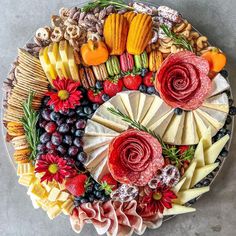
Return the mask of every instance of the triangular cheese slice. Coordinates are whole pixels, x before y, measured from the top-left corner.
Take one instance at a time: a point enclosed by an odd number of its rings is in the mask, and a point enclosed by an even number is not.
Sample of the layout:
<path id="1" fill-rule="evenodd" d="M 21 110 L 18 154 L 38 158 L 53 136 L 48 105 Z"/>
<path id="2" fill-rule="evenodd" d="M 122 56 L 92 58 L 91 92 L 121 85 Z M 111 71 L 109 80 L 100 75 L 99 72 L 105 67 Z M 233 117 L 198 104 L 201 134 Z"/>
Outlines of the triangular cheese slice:
<path id="1" fill-rule="evenodd" d="M 183 131 L 182 140 L 182 145 L 190 145 L 195 144 L 199 142 L 199 138 L 198 137 L 196 125 L 194 121 L 193 113 L 191 112 L 186 112 L 185 117 L 184 127 Z"/>
<path id="2" fill-rule="evenodd" d="M 191 182 L 196 166 L 197 163 L 194 161 L 192 161 L 188 168 L 182 177 L 183 178 L 187 177 L 186 178 L 186 179 L 184 183 L 181 188 L 181 190 L 186 190 L 190 188 Z"/>
<path id="3" fill-rule="evenodd" d="M 214 96 L 227 90 L 231 87 L 230 86 L 226 79 L 219 73 L 218 73 L 216 77 L 212 80 L 212 91 L 209 96 L 210 97 Z"/>
<path id="4" fill-rule="evenodd" d="M 205 166 L 204 152 L 203 145 L 203 140 L 201 139 L 197 146 L 194 154 L 194 157 L 193 162 L 194 160 L 197 164 L 196 167 L 199 168 Z"/>
<path id="5" fill-rule="evenodd" d="M 209 186 L 206 187 L 190 189 L 183 191 L 177 193 L 177 197 L 179 198 L 173 200 L 174 203 L 182 205 L 188 202 L 193 199 L 194 199 L 207 192 L 210 190 Z"/>
<path id="6" fill-rule="evenodd" d="M 195 212 L 196 210 L 195 208 L 189 207 L 184 206 L 176 204 L 172 204 L 172 208 L 169 209 L 165 208 L 163 214 L 165 216 L 176 215 L 188 213 Z"/>
<path id="7" fill-rule="evenodd" d="M 211 146 L 212 144 L 212 133 L 210 125 L 207 130 L 203 136 L 202 138 L 203 148 L 205 150 Z"/>
<path id="8" fill-rule="evenodd" d="M 98 137 L 104 136 L 111 137 L 115 137 L 120 134 L 119 133 L 111 129 L 96 122 L 92 120 L 88 120 L 87 123 L 85 130 L 85 134 L 89 136 L 100 136 Z"/>
<path id="9" fill-rule="evenodd" d="M 125 107 L 123 103 L 119 92 L 117 95 L 113 97 L 109 100 L 110 104 L 112 104 L 113 105 L 115 109 L 117 109 L 123 113 L 124 114 L 129 115 L 128 112 Z"/>
<path id="10" fill-rule="evenodd" d="M 207 99 L 206 99 L 202 105 L 203 107 L 207 107 L 212 109 L 227 113 L 229 112 L 229 106 L 228 97 L 226 93 L 222 93 L 224 94 L 220 94 Z"/>
<path id="11" fill-rule="evenodd" d="M 183 130 L 185 117 L 185 113 L 184 111 L 181 115 L 176 115 L 175 113 L 167 128 L 163 137 L 163 141 L 167 143 L 178 145 L 181 145 L 181 142 Z"/>
<path id="12" fill-rule="evenodd" d="M 176 186 L 172 187 L 172 191 L 176 192 L 175 193 L 179 192 L 184 183 L 186 179 L 186 177 L 183 177 Z"/>
<path id="13" fill-rule="evenodd" d="M 107 162 L 107 158 L 102 159 L 104 160 L 94 169 L 90 171 L 92 172 L 90 172 L 93 177 L 96 181 L 100 182 L 101 178 L 105 175 L 109 173 L 110 173 L 108 167 Z"/>
<path id="14" fill-rule="evenodd" d="M 198 183 L 203 179 L 216 168 L 218 167 L 219 163 L 219 162 L 215 163 L 212 163 L 214 164 L 207 165 L 203 167 L 199 168 L 196 169 L 192 178 L 191 184 L 191 188 Z"/>
<path id="15" fill-rule="evenodd" d="M 154 95 L 150 96 L 152 95 L 147 95 L 143 93 L 140 93 L 139 104 L 137 116 L 137 121 L 140 122 L 141 122 L 146 115 L 149 110 L 152 103 L 154 99 Z"/>
<path id="16" fill-rule="evenodd" d="M 206 164 L 210 164 L 214 163 L 222 150 L 230 138 L 229 135 L 225 135 L 225 136 L 221 138 L 221 139 L 216 142 L 204 152 L 205 162 Z"/>
<path id="17" fill-rule="evenodd" d="M 106 144 L 110 143 L 112 141 L 113 137 L 99 137 L 101 138 L 90 136 L 84 136 L 83 139 L 84 144 L 83 148 L 86 153 L 88 153 L 100 147 L 105 145 Z"/>

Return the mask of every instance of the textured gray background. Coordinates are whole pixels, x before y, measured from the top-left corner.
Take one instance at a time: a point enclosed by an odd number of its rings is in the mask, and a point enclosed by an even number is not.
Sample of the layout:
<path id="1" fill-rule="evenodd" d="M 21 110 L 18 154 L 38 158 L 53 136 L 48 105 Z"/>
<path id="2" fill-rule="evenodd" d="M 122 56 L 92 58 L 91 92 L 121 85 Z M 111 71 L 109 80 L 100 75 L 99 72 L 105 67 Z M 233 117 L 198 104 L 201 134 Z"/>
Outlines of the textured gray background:
<path id="1" fill-rule="evenodd" d="M 175 236 L 232 236 L 236 235 L 236 202 L 235 198 L 236 192 L 236 162 L 234 154 L 236 150 L 236 135 L 235 135 L 230 154 L 221 174 L 217 177 L 217 181 L 213 185 L 210 193 L 204 195 L 195 206 L 198 209 L 196 213 L 180 216 L 166 223 L 157 231 L 147 231 L 144 235 Z M 70 235 L 76 235 L 72 230 L 68 219 L 64 217 L 60 217 L 53 221 L 49 220 L 43 211 L 39 210 L 34 210 L 29 199 L 26 195 L 26 189 L 17 184 L 17 178 L 4 149 L 2 137 L 1 138 L 0 145 L 1 151 L 0 166 L 0 236 L 46 236 L 55 235 L 59 236 Z M 1 84 L 6 75 L 10 64 L 16 55 L 18 47 L 22 46 L 37 28 L 47 24 L 51 13 L 56 13 L 59 8 L 65 5 L 73 6 L 82 1 L 68 0 L 0 0 L 1 5 L 0 10 L 0 66 Z M 228 68 L 231 74 L 230 81 L 236 98 L 236 16 L 235 12 L 236 6 L 236 0 L 169 0 L 163 1 L 159 1 L 152 1 L 161 4 L 167 4 L 179 10 L 197 28 L 204 34 L 208 35 L 211 43 L 220 47 L 228 56 Z M 86 227 L 80 235 L 96 235 L 95 230 L 91 227 Z"/>

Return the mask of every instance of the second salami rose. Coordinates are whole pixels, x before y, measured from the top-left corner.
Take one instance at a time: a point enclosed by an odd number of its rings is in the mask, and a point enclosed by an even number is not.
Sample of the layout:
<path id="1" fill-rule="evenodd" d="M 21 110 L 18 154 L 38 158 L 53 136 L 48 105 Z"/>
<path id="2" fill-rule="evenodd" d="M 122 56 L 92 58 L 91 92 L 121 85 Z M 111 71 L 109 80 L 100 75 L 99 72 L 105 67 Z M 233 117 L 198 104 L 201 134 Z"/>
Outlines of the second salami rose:
<path id="1" fill-rule="evenodd" d="M 129 184 L 133 184 L 139 186 L 145 186 L 152 178 L 157 172 L 164 164 L 164 160 L 162 156 L 162 148 L 158 140 L 149 134 L 148 133 L 132 129 L 131 129 L 124 132 L 113 140 L 110 144 L 109 148 L 108 165 L 110 171 L 112 175 L 115 179 L 121 183 Z"/>
<path id="2" fill-rule="evenodd" d="M 170 55 L 163 63 L 157 74 L 156 79 L 155 85 L 161 96 L 164 101 L 169 105 L 175 108 L 177 107 L 186 110 L 194 110 L 201 106 L 204 101 L 208 96 L 211 91 L 211 81 L 208 76 L 209 70 L 209 66 L 208 62 L 204 59 L 195 55 L 196 54 L 186 51 L 180 52 Z"/>

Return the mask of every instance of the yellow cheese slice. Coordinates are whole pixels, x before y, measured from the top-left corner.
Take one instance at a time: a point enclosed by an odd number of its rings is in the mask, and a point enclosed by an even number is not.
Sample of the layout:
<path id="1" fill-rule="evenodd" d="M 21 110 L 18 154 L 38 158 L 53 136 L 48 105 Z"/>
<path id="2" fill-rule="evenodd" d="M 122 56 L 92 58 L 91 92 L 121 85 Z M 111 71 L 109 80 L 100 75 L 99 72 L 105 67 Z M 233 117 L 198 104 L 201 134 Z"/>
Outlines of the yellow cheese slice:
<path id="1" fill-rule="evenodd" d="M 74 208 L 74 204 L 72 200 L 70 199 L 69 199 L 61 205 L 62 211 L 65 215 L 70 215 L 72 212 Z"/>
<path id="2" fill-rule="evenodd" d="M 68 77 L 66 78 L 71 78 L 72 80 L 72 78 L 69 67 L 68 61 L 69 61 L 68 55 L 69 47 L 71 46 L 69 46 L 67 41 L 65 40 L 61 41 L 60 40 L 59 47 L 59 53 L 64 66 L 65 67 L 66 73 Z"/>
<path id="3" fill-rule="evenodd" d="M 56 71 L 60 79 L 67 78 L 69 78 L 68 73 L 67 75 L 66 69 L 63 62 L 62 61 L 60 57 L 58 57 L 58 60 L 56 64 Z"/>
<path id="4" fill-rule="evenodd" d="M 201 139 L 197 146 L 194 154 L 194 158 L 193 161 L 197 163 L 196 167 L 198 168 L 201 167 L 205 166 L 204 152 L 203 145 L 203 139 Z"/>
<path id="5" fill-rule="evenodd" d="M 104 158 L 102 162 L 100 162 L 100 164 L 90 172 L 94 179 L 99 182 L 103 176 L 109 173 L 110 173 L 108 167 L 107 162 L 107 158 Z"/>
<path id="6" fill-rule="evenodd" d="M 58 43 L 51 43 L 48 47 L 48 57 L 50 61 L 51 64 L 55 66 L 57 62 L 58 58 Z"/>
<path id="7" fill-rule="evenodd" d="M 35 177 L 33 176 L 35 175 L 30 174 L 28 175 L 21 175 L 18 181 L 18 183 L 24 186 L 29 187 L 30 185 L 33 181 Z"/>
<path id="8" fill-rule="evenodd" d="M 113 138 L 111 137 L 102 137 L 98 138 L 93 136 L 84 136 L 83 139 L 84 144 L 83 148 L 86 153 L 95 150 L 100 147 L 111 142 Z"/>
<path id="9" fill-rule="evenodd" d="M 18 163 L 17 170 L 17 176 L 27 175 L 32 174 L 34 174 L 34 166 L 30 163 L 20 163 L 19 165 Z"/>
<path id="10" fill-rule="evenodd" d="M 184 183 L 181 188 L 181 190 L 186 190 L 190 188 L 191 182 L 196 166 L 197 163 L 194 161 L 193 160 L 184 174 L 182 178 L 185 178 L 186 176 L 186 179 Z"/>
<path id="11" fill-rule="evenodd" d="M 80 81 L 78 69 L 78 66 L 75 61 L 73 49 L 70 45 L 68 48 L 68 64 L 70 72 L 70 74 L 73 80 L 76 81 Z"/>
<path id="12" fill-rule="evenodd" d="M 120 92 L 122 93 L 119 93 L 115 96 L 110 99 L 109 101 L 112 106 L 117 110 L 118 110 L 124 114 L 129 115 L 128 111 L 127 110 L 122 101 L 121 96 L 121 94 L 124 92 Z"/>
<path id="13" fill-rule="evenodd" d="M 202 139 L 203 149 L 205 150 L 211 146 L 212 144 L 212 130 L 210 125 L 207 130 L 203 136 L 202 135 L 201 141 Z"/>
<path id="14" fill-rule="evenodd" d="M 31 184 L 28 190 L 28 194 L 30 195 L 34 195 L 32 196 L 36 199 L 42 199 L 46 197 L 46 190 L 44 189 L 40 183 L 34 183 L 32 184 Z"/>
<path id="15" fill-rule="evenodd" d="M 54 202 L 52 201 L 56 201 L 60 194 L 61 190 L 55 187 L 50 191 L 50 192 L 48 196 L 48 200 Z"/>
<path id="16" fill-rule="evenodd" d="M 173 187 L 172 190 L 173 191 L 176 193 L 180 191 L 181 188 L 186 180 L 186 177 L 183 177 L 176 186 Z"/>
<path id="17" fill-rule="evenodd" d="M 60 215 L 61 211 L 61 209 L 59 205 L 56 205 L 48 209 L 47 214 L 48 216 L 51 220 L 55 218 L 59 215 Z"/>
<path id="18" fill-rule="evenodd" d="M 172 208 L 169 209 L 165 208 L 163 214 L 165 216 L 176 215 L 188 213 L 195 212 L 196 210 L 195 208 L 189 207 L 184 206 L 176 204 L 172 204 Z"/>
<path id="19" fill-rule="evenodd" d="M 62 201 L 63 202 L 67 201 L 68 197 L 69 199 L 70 194 L 64 191 L 62 191 L 61 193 L 60 191 L 59 197 L 58 195 L 57 201 Z"/>

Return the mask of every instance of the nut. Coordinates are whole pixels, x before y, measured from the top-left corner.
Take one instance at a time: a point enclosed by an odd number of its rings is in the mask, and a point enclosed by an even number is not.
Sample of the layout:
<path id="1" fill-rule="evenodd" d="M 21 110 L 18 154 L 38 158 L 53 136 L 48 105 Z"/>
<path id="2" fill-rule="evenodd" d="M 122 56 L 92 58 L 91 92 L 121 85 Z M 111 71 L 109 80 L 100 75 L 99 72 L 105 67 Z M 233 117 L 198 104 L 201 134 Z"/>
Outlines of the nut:
<path id="1" fill-rule="evenodd" d="M 190 31 L 186 30 L 182 32 L 179 34 L 185 37 L 185 38 L 189 38 L 190 35 Z"/>
<path id="2" fill-rule="evenodd" d="M 63 32 L 61 28 L 59 27 L 55 27 L 51 35 L 51 40 L 54 42 L 58 42 L 63 39 Z"/>
<path id="3" fill-rule="evenodd" d="M 81 33 L 79 26 L 73 25 L 69 25 L 68 27 L 67 25 L 66 32 L 70 37 L 72 39 L 79 38 Z"/>
<path id="4" fill-rule="evenodd" d="M 171 48 L 165 48 L 161 46 L 160 45 L 159 50 L 160 52 L 166 54 L 167 54 L 171 52 Z"/>
<path id="5" fill-rule="evenodd" d="M 36 32 L 36 38 L 37 38 L 42 41 L 48 40 L 50 37 L 50 31 L 46 28 L 39 28 Z"/>
<path id="6" fill-rule="evenodd" d="M 189 40 L 194 39 L 200 38 L 198 37 L 200 36 L 198 32 L 192 31 L 191 33 L 190 31 Z"/>
<path id="7" fill-rule="evenodd" d="M 177 51 L 177 47 L 174 45 L 172 45 L 171 48 L 171 53 L 176 53 Z"/>
<path id="8" fill-rule="evenodd" d="M 173 40 L 171 40 L 167 43 L 166 43 L 162 40 L 160 38 L 159 42 L 161 46 L 161 47 L 166 48 L 170 48 L 173 44 Z"/>
<path id="9" fill-rule="evenodd" d="M 177 26 L 172 30 L 176 33 L 178 33 L 185 29 L 186 25 L 185 22 L 183 22 L 179 25 Z"/>
<path id="10" fill-rule="evenodd" d="M 204 43 L 208 41 L 208 38 L 204 36 L 200 36 L 197 40 L 196 45 L 197 43 L 197 47 L 200 49 L 203 49 L 204 47 Z"/>

